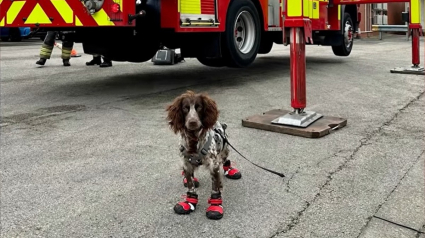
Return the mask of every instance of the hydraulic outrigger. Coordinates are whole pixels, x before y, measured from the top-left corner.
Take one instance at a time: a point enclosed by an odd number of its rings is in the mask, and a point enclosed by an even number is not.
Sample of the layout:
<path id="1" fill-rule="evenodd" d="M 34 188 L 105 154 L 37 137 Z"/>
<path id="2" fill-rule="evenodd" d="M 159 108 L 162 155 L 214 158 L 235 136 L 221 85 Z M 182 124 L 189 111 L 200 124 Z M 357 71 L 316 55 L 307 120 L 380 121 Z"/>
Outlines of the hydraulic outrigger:
<path id="1" fill-rule="evenodd" d="M 329 134 L 331 130 L 343 127 L 347 124 L 347 119 L 325 116 L 312 111 L 305 111 L 306 105 L 306 69 L 305 44 L 308 40 L 312 41 L 311 20 L 301 15 L 293 17 L 286 14 L 284 21 L 284 40 L 286 40 L 285 34 L 289 32 L 290 50 L 290 62 L 291 102 L 292 112 L 281 110 L 273 110 L 266 112 L 261 115 L 255 115 L 242 120 L 243 126 L 305 137 L 316 138 Z M 405 73 L 424 74 L 424 68 L 420 66 L 419 42 L 419 38 L 422 34 L 422 27 L 420 21 L 420 0 L 329 0 L 328 5 L 330 8 L 334 5 L 363 4 L 379 3 L 410 2 L 409 25 L 409 32 L 412 37 L 412 66 L 409 68 L 396 68 L 391 70 L 392 73 Z M 299 9 L 301 3 L 301 12 L 304 12 L 303 7 L 303 1 L 299 0 L 285 0 L 286 9 L 293 7 Z"/>

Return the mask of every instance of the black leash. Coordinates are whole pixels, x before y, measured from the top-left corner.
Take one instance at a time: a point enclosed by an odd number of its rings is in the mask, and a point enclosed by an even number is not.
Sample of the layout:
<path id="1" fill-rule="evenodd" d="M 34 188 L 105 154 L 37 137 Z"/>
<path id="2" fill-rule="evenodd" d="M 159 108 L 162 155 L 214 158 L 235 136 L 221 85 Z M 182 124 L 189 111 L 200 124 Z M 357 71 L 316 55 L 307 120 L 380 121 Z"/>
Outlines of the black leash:
<path id="1" fill-rule="evenodd" d="M 225 138 L 223 138 L 225 143 L 229 144 L 230 147 L 234 150 L 242 157 L 252 164 L 260 168 L 269 172 L 277 175 L 281 177 L 285 177 L 286 176 L 282 173 L 276 172 L 272 170 L 265 168 L 256 164 L 252 162 L 244 156 L 231 145 L 227 139 L 227 138 L 223 137 Z"/>

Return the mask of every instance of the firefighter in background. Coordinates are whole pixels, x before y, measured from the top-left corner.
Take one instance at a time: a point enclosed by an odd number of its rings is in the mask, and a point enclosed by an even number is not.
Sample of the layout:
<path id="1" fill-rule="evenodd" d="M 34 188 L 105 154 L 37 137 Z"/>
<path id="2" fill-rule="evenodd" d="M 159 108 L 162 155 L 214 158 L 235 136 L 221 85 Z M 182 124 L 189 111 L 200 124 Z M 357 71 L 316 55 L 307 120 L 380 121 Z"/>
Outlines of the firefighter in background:
<path id="1" fill-rule="evenodd" d="M 112 61 L 109 59 L 105 57 L 103 57 L 103 64 L 101 61 L 101 55 L 94 54 L 93 57 L 93 59 L 91 61 L 87 62 L 86 63 L 87 66 L 98 65 L 100 66 L 98 67 L 111 67 L 112 65 Z"/>
<path id="2" fill-rule="evenodd" d="M 48 31 L 43 43 L 42 47 L 40 51 L 40 59 L 35 63 L 39 65 L 43 65 L 45 64 L 47 59 L 50 59 L 53 49 L 55 42 L 56 37 L 59 33 L 55 31 Z M 74 42 L 67 41 L 63 41 L 61 58 L 62 58 L 64 67 L 65 66 L 70 66 L 70 62 L 69 62 L 71 55 L 71 50 L 72 52 Z"/>

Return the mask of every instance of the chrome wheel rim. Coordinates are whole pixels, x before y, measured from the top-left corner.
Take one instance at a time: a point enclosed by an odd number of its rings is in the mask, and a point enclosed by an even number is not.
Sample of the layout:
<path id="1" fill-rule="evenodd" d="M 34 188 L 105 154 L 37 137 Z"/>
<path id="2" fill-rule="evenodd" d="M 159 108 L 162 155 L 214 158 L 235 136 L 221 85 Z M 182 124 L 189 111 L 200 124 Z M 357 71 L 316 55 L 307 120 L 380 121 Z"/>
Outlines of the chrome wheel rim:
<path id="1" fill-rule="evenodd" d="M 250 13 L 246 11 L 242 11 L 237 17 L 234 26 L 234 40 L 237 47 L 241 53 L 245 54 L 250 53 L 254 45 L 256 32 L 253 16 Z"/>
<path id="2" fill-rule="evenodd" d="M 353 33 L 353 28 L 349 21 L 346 21 L 345 25 L 344 34 L 344 42 L 346 47 L 349 49 L 353 41 L 353 37 L 354 31 Z"/>

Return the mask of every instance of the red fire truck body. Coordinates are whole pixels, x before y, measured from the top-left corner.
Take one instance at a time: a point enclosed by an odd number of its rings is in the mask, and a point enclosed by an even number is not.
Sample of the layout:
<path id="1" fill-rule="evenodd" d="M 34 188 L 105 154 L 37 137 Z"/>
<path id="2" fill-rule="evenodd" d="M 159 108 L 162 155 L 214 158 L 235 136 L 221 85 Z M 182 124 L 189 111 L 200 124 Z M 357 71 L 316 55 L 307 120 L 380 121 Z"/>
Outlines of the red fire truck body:
<path id="1" fill-rule="evenodd" d="M 338 5 L 331 0 L 41 0 L 0 0 L 0 26 L 9 27 L 20 27 L 29 26 L 64 32 L 62 38 L 83 43 L 85 53 L 103 55 L 117 61 L 143 62 L 151 59 L 160 47 L 180 48 L 184 57 L 196 57 L 203 65 L 214 66 L 245 67 L 251 64 L 257 55 L 269 53 L 274 43 L 285 44 L 289 35 L 286 29 L 300 23 L 300 21 L 290 21 L 295 17 L 309 19 L 307 26 L 311 32 L 312 42 L 306 43 L 331 46 L 335 55 L 348 57 L 353 45 L 353 36 L 359 22 L 356 4 Z"/>

